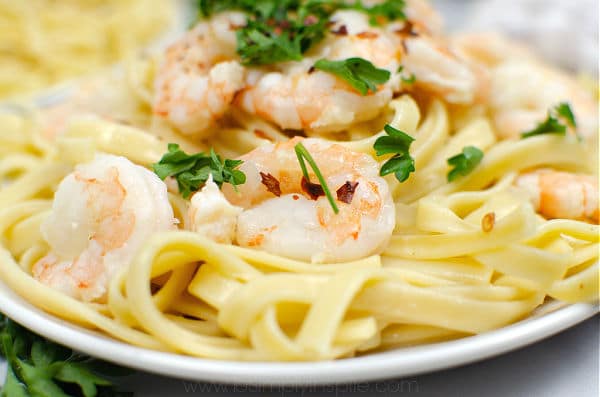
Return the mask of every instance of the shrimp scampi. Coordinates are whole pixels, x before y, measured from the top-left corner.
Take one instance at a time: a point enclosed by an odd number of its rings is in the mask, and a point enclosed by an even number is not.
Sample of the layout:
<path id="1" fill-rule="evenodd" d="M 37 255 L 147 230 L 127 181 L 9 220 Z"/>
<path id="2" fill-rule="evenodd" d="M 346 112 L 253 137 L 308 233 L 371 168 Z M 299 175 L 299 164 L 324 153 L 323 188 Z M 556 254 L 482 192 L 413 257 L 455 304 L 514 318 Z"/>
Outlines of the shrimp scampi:
<path id="1" fill-rule="evenodd" d="M 235 190 L 228 185 L 223 187 L 223 193 L 229 202 L 244 209 L 237 217 L 236 240 L 239 245 L 263 250 L 291 258 L 317 263 L 355 260 L 381 252 L 391 237 L 395 221 L 395 209 L 387 182 L 379 176 L 379 164 L 366 154 L 354 152 L 339 145 L 319 139 L 294 138 L 288 142 L 263 146 L 241 157 L 244 162 L 240 168 L 247 175 L 247 182 Z M 322 195 L 315 195 L 307 187 L 294 148 L 301 141 L 313 157 L 334 195 L 336 191 L 339 213 L 335 214 L 326 197 Z M 317 180 L 312 174 L 310 180 Z"/>
<path id="2" fill-rule="evenodd" d="M 33 266 L 32 274 L 39 281 L 82 301 L 96 301 L 104 299 L 109 280 L 122 268 L 130 263 L 137 251 L 150 235 L 156 232 L 175 229 L 174 213 L 168 199 L 166 186 L 155 174 L 140 166 L 134 164 L 125 158 L 111 155 L 99 155 L 93 162 L 79 166 L 61 182 L 56 192 L 50 216 L 42 225 L 42 234 L 52 251 Z"/>

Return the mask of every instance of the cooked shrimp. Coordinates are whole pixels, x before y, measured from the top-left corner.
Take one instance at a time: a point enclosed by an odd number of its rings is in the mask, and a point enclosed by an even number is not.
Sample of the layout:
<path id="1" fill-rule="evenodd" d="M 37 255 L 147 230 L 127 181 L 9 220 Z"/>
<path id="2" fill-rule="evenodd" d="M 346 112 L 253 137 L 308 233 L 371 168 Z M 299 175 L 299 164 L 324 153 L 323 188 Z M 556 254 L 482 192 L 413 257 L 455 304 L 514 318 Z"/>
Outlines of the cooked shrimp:
<path id="1" fill-rule="evenodd" d="M 323 140 L 294 138 L 288 142 L 263 146 L 241 157 L 244 162 L 240 168 L 247 176 L 246 183 L 238 187 L 239 192 L 228 186 L 223 187 L 223 193 L 232 204 L 245 209 L 238 217 L 236 237 L 238 245 L 256 248 L 295 259 L 316 262 L 349 261 L 380 252 L 387 244 L 394 228 L 395 210 L 387 182 L 378 175 L 379 170 L 378 163 L 369 156 Z M 325 196 L 314 197 L 302 187 L 303 175 L 294 150 L 297 142 L 302 142 L 315 160 L 334 196 L 337 190 L 339 213 L 335 214 Z M 311 182 L 317 179 L 311 175 Z"/>
<path id="2" fill-rule="evenodd" d="M 413 73 L 416 79 L 415 85 L 416 89 L 421 89 L 443 98 L 448 102 L 458 104 L 469 104 L 486 99 L 489 82 L 489 77 L 481 67 L 470 64 L 455 53 L 449 44 L 439 37 L 433 37 L 422 34 L 418 36 L 405 39 L 404 44 L 406 52 L 402 62 L 408 72 Z"/>
<path id="3" fill-rule="evenodd" d="M 236 28 L 246 23 L 246 17 L 241 13 L 228 12 L 219 14 L 205 22 L 201 22 L 188 32 L 182 38 L 167 49 L 163 63 L 159 70 L 155 86 L 154 113 L 165 119 L 184 134 L 200 134 L 204 137 L 209 135 L 209 130 L 227 111 L 237 91 L 243 88 L 245 71 L 236 59 Z"/>
<path id="4" fill-rule="evenodd" d="M 236 99 L 236 105 L 248 112 L 269 120 L 286 129 L 326 132 L 338 132 L 355 123 L 372 119 L 377 116 L 391 99 L 393 94 L 409 87 L 402 83 L 397 70 L 402 63 L 408 73 L 415 73 L 418 89 L 423 89 L 441 96 L 450 102 L 469 103 L 475 100 L 482 81 L 474 69 L 451 52 L 441 38 L 433 37 L 426 21 L 404 22 L 393 22 L 383 27 L 374 27 L 369 24 L 369 18 L 365 13 L 344 10 L 335 12 L 331 17 L 331 31 L 323 42 L 307 53 L 302 62 L 290 62 L 276 66 L 276 70 L 265 73 L 258 70 L 249 73 L 247 86 Z M 312 69 L 318 59 L 341 60 L 357 57 L 368 60 L 378 68 L 387 70 L 393 75 L 388 82 L 379 86 L 376 92 L 363 96 L 345 81 L 329 73 Z M 422 10 L 414 10 L 415 18 L 434 18 Z M 433 21 L 431 29 L 439 29 L 438 22 Z"/>
<path id="5" fill-rule="evenodd" d="M 216 242 L 230 244 L 235 234 L 238 215 L 242 212 L 242 208 L 231 205 L 210 176 L 202 190 L 194 194 L 190 201 L 189 216 L 192 230 L 209 238 Z"/>
<path id="6" fill-rule="evenodd" d="M 598 178 L 590 175 L 575 174 L 547 169 L 540 169 L 519 175 L 516 181 L 516 185 L 524 189 L 528 194 L 534 206 L 539 213 L 548 218 L 560 218 L 592 221 L 597 223 L 599 218 L 599 201 Z"/>
<path id="7" fill-rule="evenodd" d="M 532 129 L 546 118 L 548 110 L 562 102 L 570 102 L 578 123 L 577 132 L 588 139 L 597 137 L 599 124 L 597 102 L 590 93 L 575 80 L 566 73 L 541 63 L 533 54 L 522 47 L 498 36 L 499 35 L 463 35 L 454 40 L 458 47 L 473 60 L 491 68 L 490 99 L 489 105 L 494 124 L 499 135 L 504 138 L 516 137 L 521 133 Z"/>
<path id="8" fill-rule="evenodd" d="M 337 35 L 332 33 L 300 62 L 289 62 L 278 66 L 278 70 L 265 73 L 256 72 L 249 75 L 248 87 L 242 91 L 236 100 L 236 104 L 246 111 L 271 121 L 286 129 L 332 132 L 343 130 L 352 124 L 375 118 L 392 98 L 393 91 L 391 82 L 383 85 L 376 92 L 363 96 L 345 81 L 331 74 L 310 68 L 319 59 L 340 60 L 354 57 L 358 57 L 371 61 L 375 66 L 394 72 L 398 69 L 400 57 L 400 41 L 396 36 L 370 26 L 366 14 L 354 11 L 340 11 L 332 15 L 331 31 L 343 31 Z"/>
<path id="9" fill-rule="evenodd" d="M 91 163 L 79 166 L 61 182 L 56 193 L 50 216 L 42 225 L 42 234 L 50 246 L 52 252 L 33 265 L 32 273 L 37 280 L 80 300 L 87 301 L 101 300 L 105 295 L 108 282 L 119 269 L 127 265 L 145 240 L 153 233 L 174 228 L 174 214 L 168 200 L 166 187 L 156 175 L 142 167 L 135 165 L 125 158 L 111 155 L 100 155 Z"/>

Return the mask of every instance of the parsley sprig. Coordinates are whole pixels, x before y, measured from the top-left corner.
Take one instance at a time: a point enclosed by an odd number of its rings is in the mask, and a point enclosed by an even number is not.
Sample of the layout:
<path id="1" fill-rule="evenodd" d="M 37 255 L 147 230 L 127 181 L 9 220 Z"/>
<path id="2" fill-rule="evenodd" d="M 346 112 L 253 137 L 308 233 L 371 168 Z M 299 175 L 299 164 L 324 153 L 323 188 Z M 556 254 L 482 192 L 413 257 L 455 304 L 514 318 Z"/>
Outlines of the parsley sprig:
<path id="1" fill-rule="evenodd" d="M 96 397 L 121 396 L 132 395 L 129 393 L 119 393 L 115 391 L 111 382 L 104 376 L 116 376 L 130 373 L 130 371 L 107 364 L 76 353 L 68 349 L 48 341 L 32 333 L 0 314 L 0 356 L 5 356 L 7 363 L 7 374 L 4 385 L 0 391 L 0 397 L 66 397 L 73 396 Z"/>
<path id="2" fill-rule="evenodd" d="M 454 168 L 448 172 L 447 177 L 448 182 L 451 182 L 461 176 L 465 176 L 472 172 L 481 161 L 483 159 L 484 153 L 476 147 L 472 146 L 467 146 L 462 149 L 462 152 L 448 159 L 447 158 L 447 163 Z"/>
<path id="3" fill-rule="evenodd" d="M 575 116 L 569 103 L 563 102 L 548 111 L 547 119 L 540 123 L 533 129 L 521 134 L 521 138 L 528 138 L 534 136 L 546 134 L 554 134 L 565 135 L 568 127 L 576 128 L 577 124 Z"/>
<path id="4" fill-rule="evenodd" d="M 303 144 L 300 142 L 295 145 L 295 152 L 297 156 L 303 175 L 307 182 L 310 182 L 308 171 L 305 161 L 308 162 L 320 183 L 324 193 L 328 200 L 335 214 L 339 214 L 339 209 L 331 192 L 326 182 L 326 181 L 314 159 Z"/>
<path id="5" fill-rule="evenodd" d="M 404 0 L 387 0 L 381 3 L 370 7 L 365 5 L 359 0 L 352 2 L 340 0 L 198 0 L 198 7 L 200 16 L 205 18 L 222 11 L 235 9 L 243 11 L 249 15 L 246 25 L 237 30 L 237 51 L 244 65 L 264 65 L 287 61 L 297 61 L 302 59 L 303 54 L 325 37 L 329 27 L 329 19 L 332 13 L 339 9 L 353 9 L 369 14 L 371 24 L 379 24 L 387 20 L 405 19 L 404 9 L 405 5 Z"/>
<path id="6" fill-rule="evenodd" d="M 349 59 L 338 61 L 332 61 L 325 59 L 318 60 L 315 64 L 314 68 L 336 75 L 347 82 L 364 96 L 370 91 L 376 93 L 378 84 L 383 84 L 390 79 L 391 73 L 384 69 L 377 68 L 370 62 L 361 58 L 347 58 Z"/>
<path id="7" fill-rule="evenodd" d="M 388 161 L 383 164 L 380 170 L 380 175 L 383 176 L 393 173 L 399 182 L 403 182 L 407 180 L 410 174 L 415 171 L 415 163 L 414 158 L 410 155 L 409 150 L 414 138 L 388 124 L 383 128 L 388 136 L 382 136 L 377 139 L 374 145 L 377 156 L 382 156 L 388 154 L 395 154 Z"/>
<path id="8" fill-rule="evenodd" d="M 223 159 L 211 149 L 210 154 L 200 153 L 190 155 L 181 150 L 178 144 L 170 143 L 168 146 L 168 151 L 161 159 L 158 163 L 153 164 L 153 171 L 163 180 L 172 175 L 177 181 L 179 190 L 184 198 L 188 198 L 192 193 L 200 189 L 208 180 L 211 175 L 214 182 L 220 187 L 225 183 L 231 183 L 234 187 L 245 183 L 246 177 L 244 173 L 237 169 L 244 161 L 239 160 Z"/>

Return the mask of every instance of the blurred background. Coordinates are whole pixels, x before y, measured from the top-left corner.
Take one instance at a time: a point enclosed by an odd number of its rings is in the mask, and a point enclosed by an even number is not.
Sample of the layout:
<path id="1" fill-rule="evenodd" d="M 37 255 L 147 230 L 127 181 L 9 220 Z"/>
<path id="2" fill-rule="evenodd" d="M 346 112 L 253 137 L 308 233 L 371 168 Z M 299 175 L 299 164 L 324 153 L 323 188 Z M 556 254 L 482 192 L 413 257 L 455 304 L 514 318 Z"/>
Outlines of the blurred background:
<path id="1" fill-rule="evenodd" d="M 196 0 L 30 0 L 24 1 L 0 0 L 0 99 L 35 91 L 80 75 L 89 74 L 133 55 L 140 49 L 160 42 L 170 32 L 185 29 L 194 18 Z M 598 30 L 599 0 L 431 0 L 445 16 L 447 29 L 451 31 L 501 31 L 535 48 L 545 58 L 555 64 L 574 71 L 586 73 L 589 77 L 598 79 Z"/>
<path id="2" fill-rule="evenodd" d="M 554 64 L 573 71 L 586 73 L 597 80 L 599 67 L 599 12 L 600 2 L 596 0 L 469 0 L 430 0 L 444 14 L 447 29 L 451 31 L 499 31 L 527 44 L 541 56 Z"/>

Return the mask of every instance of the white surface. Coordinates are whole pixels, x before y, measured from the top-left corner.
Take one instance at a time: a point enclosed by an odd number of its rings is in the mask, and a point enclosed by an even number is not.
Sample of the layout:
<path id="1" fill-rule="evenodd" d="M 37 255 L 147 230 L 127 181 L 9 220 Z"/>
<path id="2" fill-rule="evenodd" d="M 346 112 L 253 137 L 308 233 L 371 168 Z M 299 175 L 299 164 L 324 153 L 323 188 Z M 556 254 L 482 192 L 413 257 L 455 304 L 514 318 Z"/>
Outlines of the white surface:
<path id="1" fill-rule="evenodd" d="M 138 369 L 171 376 L 199 381 L 211 381 L 227 383 L 266 384 L 306 384 L 310 385 L 374 380 L 413 375 L 451 367 L 486 358 L 524 346 L 549 336 L 580 322 L 598 312 L 598 306 L 586 304 L 571 305 L 546 314 L 531 318 L 501 329 L 475 336 L 454 341 L 403 349 L 336 361 L 300 363 L 247 363 L 210 360 L 148 350 L 126 344 L 74 325 L 50 315 L 28 303 L 0 282 L 0 311 L 31 330 L 52 340 L 93 356 Z"/>

